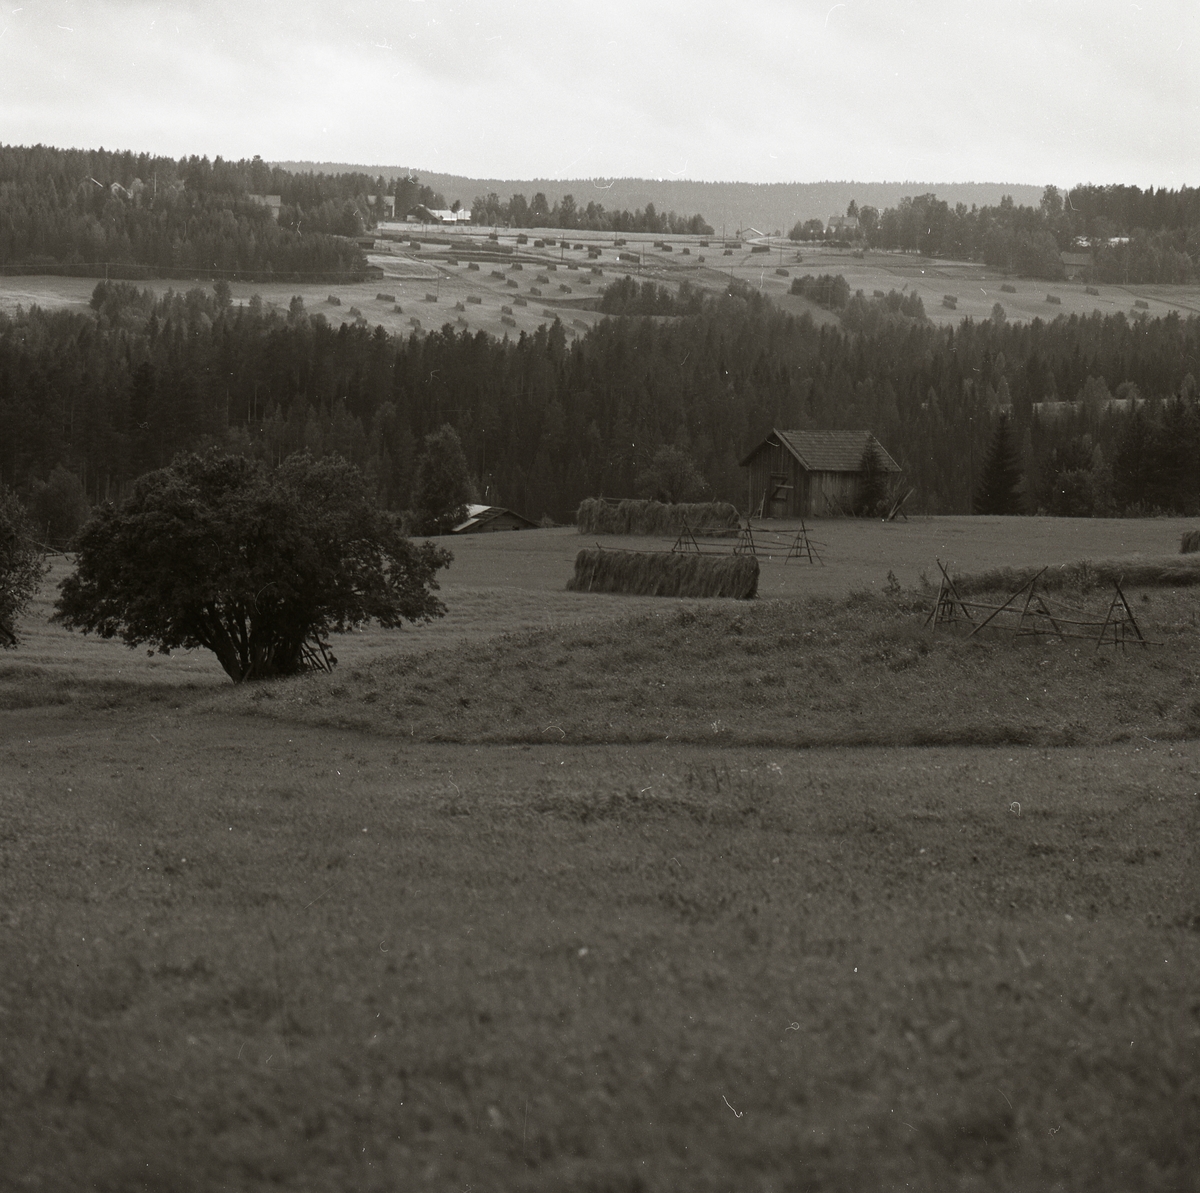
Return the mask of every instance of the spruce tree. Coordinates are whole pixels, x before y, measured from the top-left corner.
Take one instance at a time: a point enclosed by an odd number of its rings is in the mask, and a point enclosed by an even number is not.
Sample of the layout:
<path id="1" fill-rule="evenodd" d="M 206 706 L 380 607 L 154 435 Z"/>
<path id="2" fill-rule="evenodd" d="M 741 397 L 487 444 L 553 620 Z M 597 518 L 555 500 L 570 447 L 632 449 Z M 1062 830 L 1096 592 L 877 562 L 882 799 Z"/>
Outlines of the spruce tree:
<path id="1" fill-rule="evenodd" d="M 1019 488 L 1022 478 L 1016 451 L 1013 443 L 1007 414 L 1001 412 L 991 443 L 973 503 L 974 513 L 982 515 L 1018 515 L 1023 512 Z"/>
<path id="2" fill-rule="evenodd" d="M 878 452 L 875 440 L 869 437 L 864 447 L 859 466 L 859 483 L 857 495 L 856 512 L 859 517 L 871 517 L 879 514 L 887 496 L 887 476 Z"/>

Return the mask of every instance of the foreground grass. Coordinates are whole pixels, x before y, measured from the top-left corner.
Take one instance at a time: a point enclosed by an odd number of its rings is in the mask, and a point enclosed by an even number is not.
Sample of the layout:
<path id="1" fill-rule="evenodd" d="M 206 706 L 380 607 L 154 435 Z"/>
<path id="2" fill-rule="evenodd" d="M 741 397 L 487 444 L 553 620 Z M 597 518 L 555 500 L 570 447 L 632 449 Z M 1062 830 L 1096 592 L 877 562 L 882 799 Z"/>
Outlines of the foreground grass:
<path id="1" fill-rule="evenodd" d="M 398 745 L 374 736 L 233 718 L 165 715 L 12 744 L 0 752 L 0 1149 L 7 1179 L 24 1189 L 444 1189 L 1184 1189 L 1200 1187 L 1200 890 L 1197 885 L 1199 747 L 1140 744 L 1089 750 L 781 751 L 637 747 Z"/>
<path id="2" fill-rule="evenodd" d="M 969 639 L 923 627 L 931 598 L 858 595 L 845 600 L 661 603 L 661 611 L 503 636 L 486 643 L 416 655 L 388 653 L 328 677 L 223 692 L 208 708 L 249 712 L 307 724 L 341 725 L 424 741 L 497 742 L 569 741 L 579 743 L 658 741 L 783 746 L 949 744 L 1077 744 L 1187 737 L 1200 733 L 1200 629 L 1190 594 L 1155 591 L 1134 596 L 1143 632 L 1163 645 L 1097 652 L 1091 642 L 1016 642 L 1007 637 Z M 1110 595 L 1091 599 L 1101 617 Z"/>
<path id="3" fill-rule="evenodd" d="M 205 655 L 152 658 L 30 620 L 26 644 L 0 672 L 0 1187 L 193 1190 L 498 1189 L 1200 1189 L 1200 745 L 1195 596 L 1167 591 L 1130 593 L 1146 633 L 1168 645 L 1141 653 L 929 635 L 911 597 L 708 603 L 611 599 L 464 587 L 444 622 L 419 632 L 346 638 L 335 675 L 235 689 Z M 870 742 L 885 748 L 786 750 L 768 746 Z M 1039 743 L 967 749 L 950 743 Z"/>

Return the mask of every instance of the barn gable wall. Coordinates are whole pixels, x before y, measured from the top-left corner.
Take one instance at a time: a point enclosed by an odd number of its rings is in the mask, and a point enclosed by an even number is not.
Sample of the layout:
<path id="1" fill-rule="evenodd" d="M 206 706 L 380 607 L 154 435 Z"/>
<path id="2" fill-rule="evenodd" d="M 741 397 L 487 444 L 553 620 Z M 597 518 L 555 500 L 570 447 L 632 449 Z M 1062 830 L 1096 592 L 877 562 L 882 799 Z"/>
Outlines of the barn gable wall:
<path id="1" fill-rule="evenodd" d="M 762 503 L 762 516 L 785 518 L 830 516 L 852 510 L 857 502 L 861 475 L 855 472 L 807 472 L 782 444 L 763 443 L 747 462 L 748 478 L 748 509 L 756 515 Z"/>

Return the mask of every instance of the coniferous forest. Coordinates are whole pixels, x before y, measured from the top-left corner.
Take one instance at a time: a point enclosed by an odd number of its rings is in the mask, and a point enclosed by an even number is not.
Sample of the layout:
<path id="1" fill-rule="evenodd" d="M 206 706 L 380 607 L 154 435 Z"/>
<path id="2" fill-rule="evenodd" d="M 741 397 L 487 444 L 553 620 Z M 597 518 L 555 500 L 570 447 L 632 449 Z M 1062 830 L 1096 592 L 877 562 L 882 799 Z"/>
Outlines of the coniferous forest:
<path id="1" fill-rule="evenodd" d="M 773 428 L 870 428 L 905 470 L 905 483 L 916 487 L 907 510 L 971 513 L 1002 412 L 1020 471 L 1019 508 L 1065 515 L 1200 511 L 1200 318 L 1074 317 L 1020 324 L 996 320 L 941 328 L 878 299 L 849 326 L 818 326 L 808 317 L 785 314 L 749 288 L 703 299 L 692 293 L 678 315 L 617 315 L 571 342 L 559 322 L 512 340 L 445 328 L 405 339 L 363 326 L 331 326 L 295 299 L 286 314 L 255 300 L 234 306 L 223 285 L 156 297 L 128 283 L 98 283 L 90 313 L 30 311 L 0 318 L 0 481 L 28 495 L 70 475 L 91 503 L 120 496 L 137 475 L 169 462 L 179 452 L 215 444 L 276 462 L 297 450 L 339 454 L 368 470 L 384 503 L 396 510 L 409 509 L 423 438 L 448 423 L 458 431 L 480 497 L 536 517 L 568 520 L 584 496 L 630 497 L 659 447 L 679 447 L 695 461 L 714 499 L 746 503 L 745 480 L 737 460 Z"/>
<path id="2" fill-rule="evenodd" d="M 178 160 L 145 154 L 0 145 L 0 272 L 58 272 L 132 278 L 184 276 L 346 279 L 365 276 L 366 261 L 354 240 L 382 211 L 383 180 L 360 174 L 327 175 L 295 174 L 268 166 L 258 158 L 236 162 L 196 157 Z M 393 185 L 414 201 L 433 201 L 440 197 L 408 178 Z M 280 217 L 252 196 L 280 195 Z"/>

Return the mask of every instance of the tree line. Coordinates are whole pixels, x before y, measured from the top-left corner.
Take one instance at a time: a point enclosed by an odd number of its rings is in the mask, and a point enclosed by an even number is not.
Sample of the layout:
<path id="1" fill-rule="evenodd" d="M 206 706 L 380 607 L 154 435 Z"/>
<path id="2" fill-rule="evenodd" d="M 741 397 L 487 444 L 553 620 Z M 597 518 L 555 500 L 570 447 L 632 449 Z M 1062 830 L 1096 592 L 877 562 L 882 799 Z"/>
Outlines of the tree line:
<path id="1" fill-rule="evenodd" d="M 90 272 L 107 265 L 111 274 L 131 276 L 362 276 L 366 260 L 352 239 L 383 213 L 384 181 L 363 174 L 305 175 L 270 167 L 257 158 L 235 162 L 194 156 L 180 160 L 146 154 L 1 145 L 0 150 L 0 270 Z M 440 199 L 414 179 L 400 179 L 392 189 Z M 253 197 L 279 194 L 282 206 L 277 220 L 271 208 Z"/>
<path id="2" fill-rule="evenodd" d="M 1091 280 L 1113 284 L 1192 283 L 1200 276 L 1200 188 L 1160 189 L 1088 184 L 1063 192 L 1048 185 L 1038 206 L 1015 205 L 1008 196 L 995 206 L 950 205 L 931 193 L 907 197 L 884 211 L 851 203 L 847 213 L 859 221 L 854 235 L 871 247 L 921 253 L 928 256 L 977 261 L 1023 276 L 1057 280 L 1065 276 L 1060 253 L 1071 251 L 1091 253 Z M 828 235 L 821 220 L 798 223 L 789 234 L 794 240 L 819 239 Z"/>
<path id="3" fill-rule="evenodd" d="M 92 315 L 34 310 L 0 318 L 0 480 L 52 512 L 73 492 L 92 504 L 127 493 L 137 476 L 166 464 L 179 452 L 215 446 L 276 465 L 297 451 L 344 458 L 362 468 L 385 507 L 412 510 L 419 466 L 430 435 L 453 427 L 479 499 L 564 522 L 586 496 L 630 497 L 661 447 L 674 447 L 693 460 L 711 498 L 745 505 L 745 476 L 737 461 L 773 428 L 871 429 L 903 469 L 915 492 L 907 509 L 969 513 L 997 419 L 1007 410 L 1023 476 L 1022 508 L 1056 513 L 1195 512 L 1200 508 L 1200 445 L 1195 378 L 1200 374 L 1200 319 L 1091 316 L 1012 324 L 1001 318 L 937 327 L 891 300 L 855 297 L 856 327 L 825 325 L 780 311 L 748 286 L 685 304 L 686 314 L 609 317 L 571 342 L 558 320 L 511 340 L 451 327 L 402 339 L 363 325 L 332 326 L 296 298 L 285 312 L 257 300 L 234 306 L 220 287 L 154 296 L 124 283 L 98 284 Z M 626 297 L 640 303 L 644 289 L 621 283 Z"/>
<path id="4" fill-rule="evenodd" d="M 504 202 L 494 191 L 485 196 L 476 196 L 471 207 L 472 223 L 483 226 L 538 227 L 609 232 L 635 232 L 680 235 L 712 235 L 714 230 L 700 215 L 681 216 L 672 211 L 659 214 L 652 202 L 644 209 L 610 211 L 594 201 L 581 208 L 570 193 L 550 205 L 543 192 L 536 193 L 531 201 L 522 194 L 515 194 Z"/>

